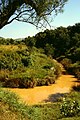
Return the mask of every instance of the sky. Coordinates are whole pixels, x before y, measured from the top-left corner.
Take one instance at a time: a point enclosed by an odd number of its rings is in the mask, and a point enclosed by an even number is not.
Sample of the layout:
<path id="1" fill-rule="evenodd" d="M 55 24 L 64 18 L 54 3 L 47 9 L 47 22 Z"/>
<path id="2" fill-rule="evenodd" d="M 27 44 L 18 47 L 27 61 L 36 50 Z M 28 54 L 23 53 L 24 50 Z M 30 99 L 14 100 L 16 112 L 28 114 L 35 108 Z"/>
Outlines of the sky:
<path id="1" fill-rule="evenodd" d="M 55 29 L 54 28 L 62 26 L 65 27 L 75 25 L 76 23 L 80 23 L 80 0 L 67 0 L 69 1 L 65 4 L 64 8 L 64 12 L 63 13 L 59 13 L 54 19 L 54 20 L 51 24 L 51 26 L 54 26 L 51 28 Z M 39 32 L 43 31 L 41 30 L 43 29 L 36 29 L 36 27 L 28 23 L 19 22 L 17 21 L 13 21 L 13 22 L 3 27 L 0 31 L 0 37 L 9 38 L 17 39 L 18 38 L 24 38 L 29 36 L 33 36 Z"/>

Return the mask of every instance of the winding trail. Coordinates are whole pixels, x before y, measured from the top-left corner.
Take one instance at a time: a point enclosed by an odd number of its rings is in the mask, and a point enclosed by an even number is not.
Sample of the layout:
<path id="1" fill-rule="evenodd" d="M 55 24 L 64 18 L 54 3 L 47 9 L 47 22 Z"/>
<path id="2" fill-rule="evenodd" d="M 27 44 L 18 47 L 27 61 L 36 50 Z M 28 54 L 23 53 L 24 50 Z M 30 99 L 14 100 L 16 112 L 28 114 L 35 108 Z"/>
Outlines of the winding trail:
<path id="1" fill-rule="evenodd" d="M 52 102 L 55 101 L 56 98 L 63 95 L 65 93 L 69 93 L 74 85 L 80 84 L 80 83 L 78 83 L 76 78 L 74 76 L 70 75 L 63 75 L 57 79 L 55 84 L 54 84 L 50 86 L 44 86 L 38 87 L 27 89 L 12 88 L 9 88 L 9 90 L 14 92 L 20 96 L 20 98 L 28 104 L 30 105 L 35 104 L 48 102 Z"/>

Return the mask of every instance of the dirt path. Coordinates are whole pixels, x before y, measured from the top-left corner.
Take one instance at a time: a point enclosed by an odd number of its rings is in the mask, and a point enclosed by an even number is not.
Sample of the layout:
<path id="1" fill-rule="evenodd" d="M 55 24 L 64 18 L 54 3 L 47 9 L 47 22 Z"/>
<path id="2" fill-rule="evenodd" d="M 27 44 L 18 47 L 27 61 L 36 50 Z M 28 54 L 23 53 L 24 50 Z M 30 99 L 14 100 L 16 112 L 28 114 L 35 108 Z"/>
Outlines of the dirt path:
<path id="1" fill-rule="evenodd" d="M 73 85 L 77 85 L 78 83 L 76 81 L 77 79 L 73 77 L 75 76 L 69 75 L 61 75 L 63 76 L 59 77 L 55 84 L 54 84 L 50 86 L 46 86 L 38 87 L 27 89 L 17 89 L 19 88 L 13 89 L 8 89 L 14 92 L 20 96 L 22 100 L 26 102 L 28 104 L 33 104 L 42 103 L 55 101 L 55 97 L 56 98 L 59 96 L 63 95 L 63 93 L 67 93 L 71 91 Z"/>

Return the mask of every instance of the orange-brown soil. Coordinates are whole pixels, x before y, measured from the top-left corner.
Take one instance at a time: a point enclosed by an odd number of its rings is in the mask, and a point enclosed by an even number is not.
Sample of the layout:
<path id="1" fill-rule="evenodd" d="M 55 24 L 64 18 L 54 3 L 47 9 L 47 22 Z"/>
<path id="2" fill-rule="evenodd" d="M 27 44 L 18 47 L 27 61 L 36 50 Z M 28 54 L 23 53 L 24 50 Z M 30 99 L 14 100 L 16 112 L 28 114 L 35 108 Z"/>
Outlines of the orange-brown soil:
<path id="1" fill-rule="evenodd" d="M 9 90 L 14 92 L 20 96 L 20 98 L 28 104 L 30 105 L 33 104 L 43 103 L 47 102 L 51 102 L 55 101 L 57 97 L 61 96 L 65 93 L 69 93 L 72 89 L 73 86 L 79 84 L 80 84 L 80 83 L 78 83 L 76 78 L 74 76 L 70 75 L 63 75 L 57 79 L 55 84 L 54 84 L 50 86 L 43 86 L 27 89 L 23 89 L 15 88 L 11 89 L 13 88 L 9 88 Z"/>

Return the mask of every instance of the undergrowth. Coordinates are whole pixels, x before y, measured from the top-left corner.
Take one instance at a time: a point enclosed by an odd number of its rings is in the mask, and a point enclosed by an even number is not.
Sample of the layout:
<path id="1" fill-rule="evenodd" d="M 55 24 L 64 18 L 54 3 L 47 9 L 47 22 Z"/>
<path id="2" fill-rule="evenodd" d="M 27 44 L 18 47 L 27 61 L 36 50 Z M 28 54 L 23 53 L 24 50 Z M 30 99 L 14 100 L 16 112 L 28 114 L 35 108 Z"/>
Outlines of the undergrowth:
<path id="1" fill-rule="evenodd" d="M 26 105 L 26 104 L 21 102 L 18 96 L 11 92 L 6 90 L 6 91 L 2 88 L 0 88 L 0 109 L 1 107 L 0 112 L 0 119 L 3 120 L 79 120 L 80 118 L 80 109 L 77 108 L 80 108 L 80 96 L 79 92 L 72 92 L 69 94 L 64 96 L 64 98 L 61 98 L 58 102 L 42 104 L 29 106 L 30 105 Z M 72 110 L 73 112 L 70 111 Z M 73 106 L 73 110 L 72 108 Z M 72 112 L 72 116 L 71 114 Z M 66 114 L 63 114 L 64 113 Z"/>

